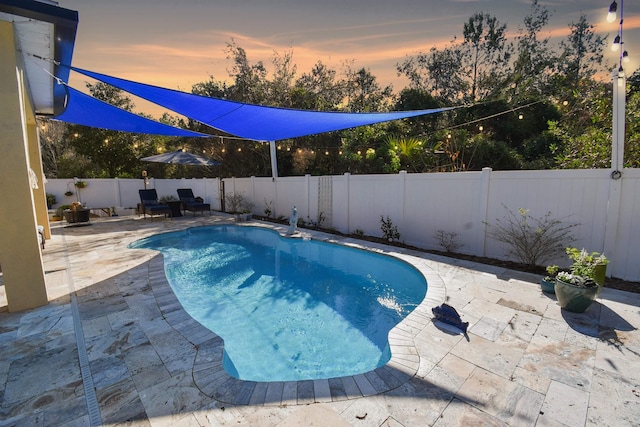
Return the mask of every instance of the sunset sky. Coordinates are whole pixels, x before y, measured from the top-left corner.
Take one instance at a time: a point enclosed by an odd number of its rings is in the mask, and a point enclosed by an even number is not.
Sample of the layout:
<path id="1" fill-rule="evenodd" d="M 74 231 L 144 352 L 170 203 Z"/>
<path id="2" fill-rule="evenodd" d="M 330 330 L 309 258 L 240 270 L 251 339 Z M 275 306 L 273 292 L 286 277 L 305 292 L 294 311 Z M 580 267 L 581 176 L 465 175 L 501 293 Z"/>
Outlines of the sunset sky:
<path id="1" fill-rule="evenodd" d="M 237 45 L 245 49 L 252 65 L 262 60 L 270 71 L 274 70 L 270 62 L 275 52 L 282 54 L 292 50 L 298 76 L 309 71 L 318 60 L 340 72 L 344 61 L 353 61 L 353 68 L 367 67 L 381 84 L 392 84 L 396 92 L 406 86 L 407 81 L 396 75 L 396 65 L 409 56 L 428 51 L 434 46 L 441 48 L 449 44 L 456 36 L 461 39 L 464 22 L 475 12 L 487 12 L 508 26 L 509 37 L 514 37 L 523 26 L 523 18 L 530 13 L 531 0 L 449 0 L 442 1 L 420 0 L 220 0 L 58 0 L 59 6 L 79 12 L 79 23 L 73 61 L 74 66 L 137 81 L 189 92 L 193 84 L 205 81 L 212 75 L 219 80 L 227 80 L 230 64 L 224 52 L 226 43 L 234 39 Z M 617 33 L 618 22 L 608 23 L 604 20 L 610 0 L 552 0 L 542 2 L 551 13 L 550 23 L 543 31 L 543 36 L 552 36 L 554 44 L 569 33 L 568 25 L 584 13 L 600 35 L 608 35 L 609 44 Z M 640 64 L 640 0 L 625 2 L 624 42 L 632 60 L 627 68 L 633 72 Z M 82 91 L 84 78 L 72 72 L 70 84 Z M 613 66 L 616 55 L 607 49 L 606 57 Z"/>

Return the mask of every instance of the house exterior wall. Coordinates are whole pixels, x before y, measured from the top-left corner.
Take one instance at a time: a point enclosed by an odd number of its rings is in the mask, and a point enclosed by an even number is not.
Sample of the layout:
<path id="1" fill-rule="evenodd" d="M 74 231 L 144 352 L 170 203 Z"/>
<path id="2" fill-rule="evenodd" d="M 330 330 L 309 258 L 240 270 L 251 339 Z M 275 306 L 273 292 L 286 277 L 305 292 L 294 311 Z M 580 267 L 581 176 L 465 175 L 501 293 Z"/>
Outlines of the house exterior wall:
<path id="1" fill-rule="evenodd" d="M 0 20 L 0 100 L 0 145 L 2 152 L 0 159 L 0 201 L 0 252 L 0 259 L 9 311 L 20 311 L 48 304 L 45 283 L 44 271 L 36 227 L 36 211 L 45 209 L 41 190 L 35 194 L 30 183 L 29 174 L 30 167 L 37 174 L 41 169 L 35 117 L 26 89 L 24 69 L 16 53 L 13 23 Z M 48 219 L 44 215 L 43 222 Z M 46 221 L 43 225 L 48 228 Z"/>

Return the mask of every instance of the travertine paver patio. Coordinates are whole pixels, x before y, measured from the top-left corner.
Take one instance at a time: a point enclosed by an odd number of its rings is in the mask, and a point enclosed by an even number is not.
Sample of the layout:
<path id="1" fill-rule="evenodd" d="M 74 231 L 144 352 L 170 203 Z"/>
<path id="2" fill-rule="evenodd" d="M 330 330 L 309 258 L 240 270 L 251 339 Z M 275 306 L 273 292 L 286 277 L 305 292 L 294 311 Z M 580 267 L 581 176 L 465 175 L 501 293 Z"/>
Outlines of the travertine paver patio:
<path id="1" fill-rule="evenodd" d="M 305 425 L 401 426 L 506 425 L 573 426 L 640 425 L 640 335 L 636 329 L 640 322 L 640 295 L 605 289 L 600 299 L 583 315 L 562 312 L 553 298 L 539 292 L 538 277 L 486 265 L 366 243 L 367 247 L 408 259 L 419 267 L 430 283 L 427 302 L 391 334 L 394 358 L 385 368 L 363 375 L 330 380 L 275 383 L 253 383 L 234 380 L 221 369 L 222 340 L 189 318 L 177 301 L 164 277 L 161 257 L 151 251 L 127 250 L 128 243 L 148 235 L 192 226 L 231 222 L 227 215 L 152 221 L 127 217 L 93 220 L 91 226 L 70 228 L 56 227 L 43 254 L 50 305 L 21 313 L 8 313 L 0 285 L 0 349 L 0 425 L 86 426 L 92 423 L 165 426 L 226 425 L 284 426 Z M 446 299 L 470 324 L 468 338 L 439 327 L 431 321 L 430 308 Z M 359 246 L 362 242 L 309 231 L 314 238 L 337 240 Z"/>

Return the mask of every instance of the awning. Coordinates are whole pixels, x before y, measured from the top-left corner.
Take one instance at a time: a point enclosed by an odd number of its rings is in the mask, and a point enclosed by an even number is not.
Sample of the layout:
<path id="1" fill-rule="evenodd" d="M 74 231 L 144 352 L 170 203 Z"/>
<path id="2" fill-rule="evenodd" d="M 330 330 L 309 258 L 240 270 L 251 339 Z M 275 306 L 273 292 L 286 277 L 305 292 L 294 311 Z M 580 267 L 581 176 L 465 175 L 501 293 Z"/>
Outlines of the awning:
<path id="1" fill-rule="evenodd" d="M 144 99 L 219 130 L 239 137 L 261 141 L 273 141 L 345 129 L 400 119 L 436 113 L 458 108 L 454 107 L 424 110 L 402 111 L 383 113 L 364 113 L 326 112 L 288 109 L 241 103 L 227 100 L 202 96 L 126 80 L 74 67 L 70 68 L 75 71 L 123 90 Z"/>
<path id="2" fill-rule="evenodd" d="M 69 123 L 111 130 L 169 136 L 210 137 L 211 135 L 204 134 L 183 129 L 157 122 L 116 107 L 78 91 L 66 85 L 67 94 L 66 107 L 63 113 L 53 117 L 54 119 Z"/>

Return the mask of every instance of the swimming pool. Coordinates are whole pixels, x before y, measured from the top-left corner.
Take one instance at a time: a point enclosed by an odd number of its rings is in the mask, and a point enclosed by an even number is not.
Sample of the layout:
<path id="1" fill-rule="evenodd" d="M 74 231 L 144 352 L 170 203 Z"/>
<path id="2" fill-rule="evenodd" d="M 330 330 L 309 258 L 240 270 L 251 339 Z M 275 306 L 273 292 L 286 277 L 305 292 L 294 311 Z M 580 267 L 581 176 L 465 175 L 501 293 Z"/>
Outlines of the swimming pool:
<path id="1" fill-rule="evenodd" d="M 385 364 L 391 357 L 388 341 L 388 332 L 421 303 L 426 294 L 427 285 L 423 275 L 407 263 L 388 256 L 324 242 L 281 237 L 277 232 L 259 227 L 216 225 L 157 235 L 136 242 L 130 247 L 153 249 L 163 253 L 167 278 L 181 304 L 192 317 L 225 340 L 224 368 L 233 377 L 253 381 L 287 381 L 338 377 L 367 372 Z"/>

